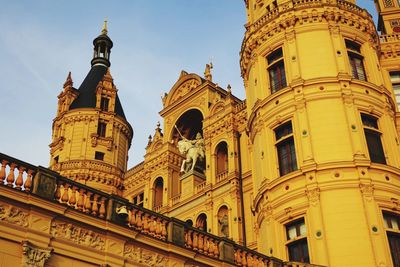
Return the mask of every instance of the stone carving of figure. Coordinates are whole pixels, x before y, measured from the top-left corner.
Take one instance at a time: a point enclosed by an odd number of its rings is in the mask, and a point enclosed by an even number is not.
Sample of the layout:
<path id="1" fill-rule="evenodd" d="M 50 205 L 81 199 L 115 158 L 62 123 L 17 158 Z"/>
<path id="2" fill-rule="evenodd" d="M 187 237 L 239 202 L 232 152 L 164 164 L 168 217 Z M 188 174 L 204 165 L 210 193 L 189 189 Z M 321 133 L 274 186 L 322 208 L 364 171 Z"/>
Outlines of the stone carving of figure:
<path id="1" fill-rule="evenodd" d="M 229 222 L 228 215 L 226 214 L 224 214 L 221 219 L 218 220 L 219 224 L 220 224 L 220 228 L 221 232 L 224 237 L 229 237 Z"/>
<path id="2" fill-rule="evenodd" d="M 204 140 L 201 135 L 201 133 L 197 133 L 196 138 L 193 140 L 189 140 L 182 135 L 177 128 L 178 132 L 182 138 L 182 140 L 178 142 L 178 146 L 179 150 L 182 155 L 186 156 L 186 158 L 182 163 L 181 168 L 181 172 L 187 173 L 190 169 L 191 170 L 193 171 L 196 164 L 198 160 L 203 160 L 205 157 L 205 147 Z"/>
<path id="3" fill-rule="evenodd" d="M 211 62 L 208 64 L 206 64 L 206 66 L 204 74 L 205 79 L 209 81 L 212 81 L 212 77 L 211 70 L 213 68 L 213 64 Z"/>

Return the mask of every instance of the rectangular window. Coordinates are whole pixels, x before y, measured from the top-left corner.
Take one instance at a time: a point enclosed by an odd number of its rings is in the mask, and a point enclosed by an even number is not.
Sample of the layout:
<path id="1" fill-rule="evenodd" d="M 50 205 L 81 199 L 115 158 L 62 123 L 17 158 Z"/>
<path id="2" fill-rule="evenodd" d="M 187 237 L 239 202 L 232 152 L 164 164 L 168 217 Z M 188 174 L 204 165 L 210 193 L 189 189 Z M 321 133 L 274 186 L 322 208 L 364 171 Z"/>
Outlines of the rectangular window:
<path id="1" fill-rule="evenodd" d="M 371 162 L 386 164 L 386 160 L 385 157 L 382 143 L 381 138 L 381 134 L 378 127 L 378 122 L 377 118 L 374 117 L 366 114 L 361 114 L 362 123 L 364 128 L 364 132 L 366 141 Z"/>
<path id="2" fill-rule="evenodd" d="M 346 46 L 347 51 L 349 59 L 352 75 L 353 78 L 356 79 L 366 81 L 366 75 L 364 67 L 363 58 L 362 54 L 361 53 L 361 45 L 357 43 L 347 40 L 345 40 Z"/>
<path id="3" fill-rule="evenodd" d="M 278 157 L 280 175 L 282 176 L 291 172 L 297 170 L 297 163 L 295 149 L 292 127 L 291 122 L 288 122 L 283 125 L 275 129 L 276 145 Z"/>
<path id="4" fill-rule="evenodd" d="M 282 48 L 279 48 L 279 49 L 273 52 L 268 56 L 267 55 L 268 70 L 271 90 L 272 94 L 286 87 L 287 86 L 285 70 L 284 63 Z"/>
<path id="5" fill-rule="evenodd" d="M 396 71 L 394 72 L 390 72 L 390 77 L 394 93 L 399 110 L 400 108 L 400 71 Z"/>
<path id="6" fill-rule="evenodd" d="M 101 97 L 100 105 L 100 109 L 103 111 L 108 111 L 109 105 L 109 98 L 103 97 Z"/>
<path id="7" fill-rule="evenodd" d="M 400 223 L 400 216 L 397 214 L 392 213 L 388 212 L 383 212 L 384 222 L 384 226 L 386 230 L 390 250 L 394 267 L 400 267 L 400 231 L 399 227 Z"/>
<path id="8" fill-rule="evenodd" d="M 106 123 L 102 122 L 99 122 L 98 125 L 97 133 L 99 137 L 105 137 L 106 135 Z"/>
<path id="9" fill-rule="evenodd" d="M 287 244 L 289 259 L 291 261 L 310 263 L 307 240 L 307 231 L 305 223 L 304 218 L 297 220 L 286 225 L 286 231 L 288 243 Z"/>
<path id="10" fill-rule="evenodd" d="M 142 191 L 141 193 L 133 197 L 133 204 L 137 205 L 138 206 L 143 207 L 143 204 L 144 194 Z"/>
<path id="11" fill-rule="evenodd" d="M 101 152 L 96 151 L 95 154 L 95 158 L 96 160 L 100 160 L 103 161 L 104 160 L 104 156 L 105 154 Z"/>

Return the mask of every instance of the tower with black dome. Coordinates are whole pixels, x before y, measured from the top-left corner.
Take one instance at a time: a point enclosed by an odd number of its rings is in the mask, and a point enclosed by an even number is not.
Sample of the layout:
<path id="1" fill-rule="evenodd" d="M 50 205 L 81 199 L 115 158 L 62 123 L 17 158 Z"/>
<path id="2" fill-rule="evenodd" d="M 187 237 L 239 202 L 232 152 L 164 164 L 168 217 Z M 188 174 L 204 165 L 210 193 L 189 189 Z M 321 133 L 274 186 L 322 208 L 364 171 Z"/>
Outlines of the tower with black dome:
<path id="1" fill-rule="evenodd" d="M 112 77 L 110 73 L 110 55 L 113 43 L 108 34 L 106 21 L 100 35 L 93 40 L 94 47 L 93 58 L 91 62 L 91 69 L 78 89 L 74 88 L 70 72 L 58 98 L 58 108 L 56 117 L 53 122 L 52 141 L 50 145 L 50 168 L 62 175 L 109 193 L 121 194 L 124 174 L 127 169 L 127 157 L 133 134 L 133 130 L 126 118 Z"/>

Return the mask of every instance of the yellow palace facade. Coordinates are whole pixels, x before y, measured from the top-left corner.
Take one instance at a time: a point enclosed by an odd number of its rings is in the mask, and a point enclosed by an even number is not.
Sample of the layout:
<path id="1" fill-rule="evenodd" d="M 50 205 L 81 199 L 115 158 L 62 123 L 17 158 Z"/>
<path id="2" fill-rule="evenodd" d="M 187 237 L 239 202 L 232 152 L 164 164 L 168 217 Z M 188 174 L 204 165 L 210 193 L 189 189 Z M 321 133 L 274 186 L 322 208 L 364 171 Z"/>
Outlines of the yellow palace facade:
<path id="1" fill-rule="evenodd" d="M 49 168 L 37 167 L 0 153 L 0 266 L 338 266 L 400 266 L 400 2 L 396 0 L 375 0 L 379 16 L 377 29 L 369 12 L 358 7 L 354 1 L 334 0 L 245 0 L 247 16 L 246 31 L 241 48 L 240 65 L 247 97 L 243 101 L 232 94 L 230 86 L 222 88 L 212 80 L 212 64 L 207 64 L 203 75 L 182 71 L 170 91 L 162 97 L 161 121 L 150 135 L 143 162 L 128 170 L 126 157 L 135 131 L 125 116 L 110 70 L 110 55 L 113 44 L 105 25 L 100 35 L 93 41 L 94 50 L 91 69 L 79 88 L 75 88 L 70 73 L 58 98 L 58 109 L 52 126 L 51 157 Z M 188 149 L 182 152 L 180 145 L 184 140 L 201 155 L 195 165 Z"/>

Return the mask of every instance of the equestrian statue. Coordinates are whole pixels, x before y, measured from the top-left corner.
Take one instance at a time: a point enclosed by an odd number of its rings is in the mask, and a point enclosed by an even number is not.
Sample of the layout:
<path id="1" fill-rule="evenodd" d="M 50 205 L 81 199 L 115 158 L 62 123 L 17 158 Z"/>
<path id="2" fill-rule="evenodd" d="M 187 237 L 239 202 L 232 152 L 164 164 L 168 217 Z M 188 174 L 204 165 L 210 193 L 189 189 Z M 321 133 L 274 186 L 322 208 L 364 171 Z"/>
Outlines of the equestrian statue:
<path id="1" fill-rule="evenodd" d="M 182 140 L 178 141 L 178 148 L 181 154 L 187 158 L 183 161 L 181 167 L 181 173 L 186 173 L 190 171 L 193 171 L 195 166 L 198 161 L 203 161 L 205 157 L 205 149 L 204 140 L 202 137 L 201 133 L 197 133 L 195 140 L 189 140 L 182 135 L 179 130 L 175 124 L 175 127 L 179 135 L 181 136 Z"/>

